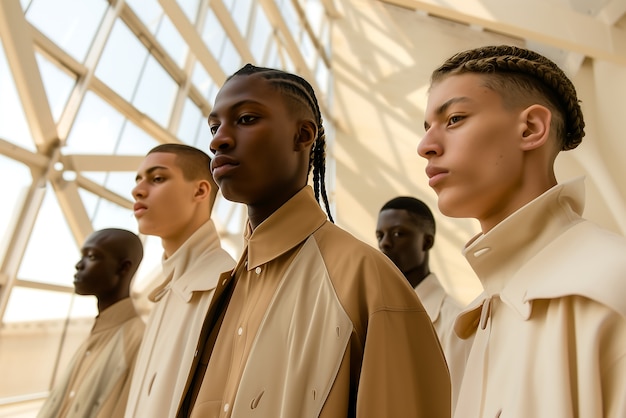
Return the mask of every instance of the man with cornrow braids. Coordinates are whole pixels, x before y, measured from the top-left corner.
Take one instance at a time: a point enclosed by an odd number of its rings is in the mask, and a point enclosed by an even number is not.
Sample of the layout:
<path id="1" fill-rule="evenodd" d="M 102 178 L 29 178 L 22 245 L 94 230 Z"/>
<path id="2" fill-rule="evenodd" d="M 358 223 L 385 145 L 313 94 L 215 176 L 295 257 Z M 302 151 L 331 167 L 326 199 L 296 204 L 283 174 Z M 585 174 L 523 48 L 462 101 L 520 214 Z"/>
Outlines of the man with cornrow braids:
<path id="1" fill-rule="evenodd" d="M 485 289 L 456 319 L 455 332 L 462 338 L 474 337 L 454 414 L 458 418 L 495 417 L 543 418 L 566 417 L 583 418 L 626 417 L 626 239 L 603 229 L 581 217 L 584 205 L 583 178 L 558 184 L 553 168 L 558 152 L 575 148 L 584 136 L 584 121 L 574 85 L 557 65 L 533 51 L 507 45 L 484 47 L 458 53 L 434 71 L 425 115 L 425 134 L 418 147 L 418 154 L 428 160 L 426 171 L 430 186 L 437 192 L 440 211 L 447 216 L 476 218 L 483 230 L 465 246 L 464 254 Z"/>
<path id="2" fill-rule="evenodd" d="M 209 146 L 215 156 L 210 167 L 225 199 L 246 204 L 248 212 L 244 251 L 232 274 L 222 275 L 206 321 L 214 326 L 200 354 L 200 366 L 189 385 L 185 406 L 178 416 L 205 417 L 321 418 L 450 417 L 450 382 L 446 364 L 430 319 L 408 283 L 386 256 L 330 222 L 330 209 L 324 183 L 325 139 L 320 110 L 312 87 L 303 78 L 278 70 L 247 65 L 227 79 L 218 94 L 208 121 L 213 138 Z M 309 171 L 313 171 L 314 187 L 307 186 Z M 326 214 L 317 202 L 322 198 Z"/>

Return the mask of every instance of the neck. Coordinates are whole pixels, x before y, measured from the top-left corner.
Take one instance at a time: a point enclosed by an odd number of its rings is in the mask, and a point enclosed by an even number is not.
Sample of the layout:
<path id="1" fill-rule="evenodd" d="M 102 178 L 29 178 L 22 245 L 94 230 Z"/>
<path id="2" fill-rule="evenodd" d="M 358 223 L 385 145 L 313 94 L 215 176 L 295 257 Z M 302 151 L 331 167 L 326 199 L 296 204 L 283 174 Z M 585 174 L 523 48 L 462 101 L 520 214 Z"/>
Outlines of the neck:
<path id="1" fill-rule="evenodd" d="M 429 267 L 427 264 L 423 264 L 412 269 L 406 272 L 404 272 L 404 276 L 411 285 L 414 288 L 422 282 L 430 273 Z"/>

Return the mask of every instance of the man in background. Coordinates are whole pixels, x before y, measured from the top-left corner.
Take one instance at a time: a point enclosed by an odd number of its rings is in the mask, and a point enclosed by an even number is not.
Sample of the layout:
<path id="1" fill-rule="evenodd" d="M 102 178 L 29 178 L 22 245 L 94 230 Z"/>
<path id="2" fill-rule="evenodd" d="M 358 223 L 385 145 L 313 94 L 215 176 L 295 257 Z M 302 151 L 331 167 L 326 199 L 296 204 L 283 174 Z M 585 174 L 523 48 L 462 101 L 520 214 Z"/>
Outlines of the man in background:
<path id="1" fill-rule="evenodd" d="M 80 295 L 94 295 L 97 299 L 98 315 L 88 338 L 77 351 L 60 381 L 54 387 L 39 413 L 37 418 L 114 418 L 123 416 L 130 385 L 130 377 L 144 330 L 144 324 L 135 309 L 129 294 L 131 281 L 143 257 L 143 246 L 137 235 L 127 230 L 110 228 L 97 231 L 90 235 L 81 248 L 81 258 L 77 264 L 74 282 L 75 292 Z"/>

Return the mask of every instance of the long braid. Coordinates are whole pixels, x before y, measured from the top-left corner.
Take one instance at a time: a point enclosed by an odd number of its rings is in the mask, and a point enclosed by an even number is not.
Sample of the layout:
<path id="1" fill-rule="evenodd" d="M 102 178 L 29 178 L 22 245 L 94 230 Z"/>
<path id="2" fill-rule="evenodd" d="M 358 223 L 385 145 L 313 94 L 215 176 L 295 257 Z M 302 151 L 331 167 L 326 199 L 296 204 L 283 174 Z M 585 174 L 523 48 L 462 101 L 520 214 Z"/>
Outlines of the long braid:
<path id="1" fill-rule="evenodd" d="M 324 204 L 325 210 L 330 221 L 334 222 L 331 213 L 330 206 L 326 191 L 325 180 L 325 150 L 326 146 L 323 122 L 319 105 L 314 91 L 311 85 L 304 79 L 294 74 L 275 69 L 262 67 L 257 67 L 251 64 L 247 64 L 228 79 L 238 75 L 246 75 L 257 74 L 267 80 L 282 92 L 287 95 L 289 99 L 309 110 L 314 118 L 317 126 L 317 137 L 313 144 L 309 160 L 308 172 L 313 171 L 313 186 L 316 200 L 320 203 L 320 193 Z"/>
<path id="2" fill-rule="evenodd" d="M 520 87 L 533 89 L 542 93 L 548 101 L 553 103 L 559 114 L 557 120 L 562 120 L 561 126 L 557 126 L 556 132 L 561 141 L 561 150 L 568 150 L 576 148 L 581 142 L 585 134 L 584 130 L 585 124 L 579 102 L 574 85 L 560 68 L 553 62 L 547 58 L 533 51 L 508 45 L 483 47 L 458 53 L 449 59 L 432 73 L 432 83 L 452 74 L 475 73 L 502 75 L 499 79 L 504 87 L 502 94 L 506 94 L 507 90 L 516 85 Z"/>

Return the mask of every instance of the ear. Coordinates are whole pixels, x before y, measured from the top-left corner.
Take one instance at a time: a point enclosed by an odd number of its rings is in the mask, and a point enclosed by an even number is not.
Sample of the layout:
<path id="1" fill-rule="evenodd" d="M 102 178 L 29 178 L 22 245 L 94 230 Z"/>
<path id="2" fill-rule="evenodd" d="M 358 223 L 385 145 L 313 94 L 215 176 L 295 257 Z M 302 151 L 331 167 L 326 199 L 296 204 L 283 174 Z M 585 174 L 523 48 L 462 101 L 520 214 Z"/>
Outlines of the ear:
<path id="1" fill-rule="evenodd" d="M 194 196 L 197 200 L 202 200 L 207 199 L 210 195 L 211 189 L 211 185 L 209 181 L 207 180 L 199 180 L 196 184 L 196 188 Z"/>
<path id="2" fill-rule="evenodd" d="M 125 259 L 120 262 L 118 267 L 117 272 L 120 277 L 125 277 L 129 271 L 132 265 L 132 263 L 129 259 Z"/>
<path id="3" fill-rule="evenodd" d="M 297 151 L 305 150 L 309 150 L 317 137 L 317 126 L 313 121 L 309 119 L 298 121 L 297 132 L 294 142 L 294 150 Z"/>
<path id="4" fill-rule="evenodd" d="M 430 234 L 425 234 L 424 236 L 423 247 L 423 251 L 428 251 L 433 247 L 434 243 L 434 236 Z"/>
<path id="5" fill-rule="evenodd" d="M 552 113 L 547 107 L 538 104 L 534 104 L 523 110 L 520 116 L 522 119 L 522 134 L 520 146 L 523 151 L 529 151 L 543 146 L 550 139 Z"/>

